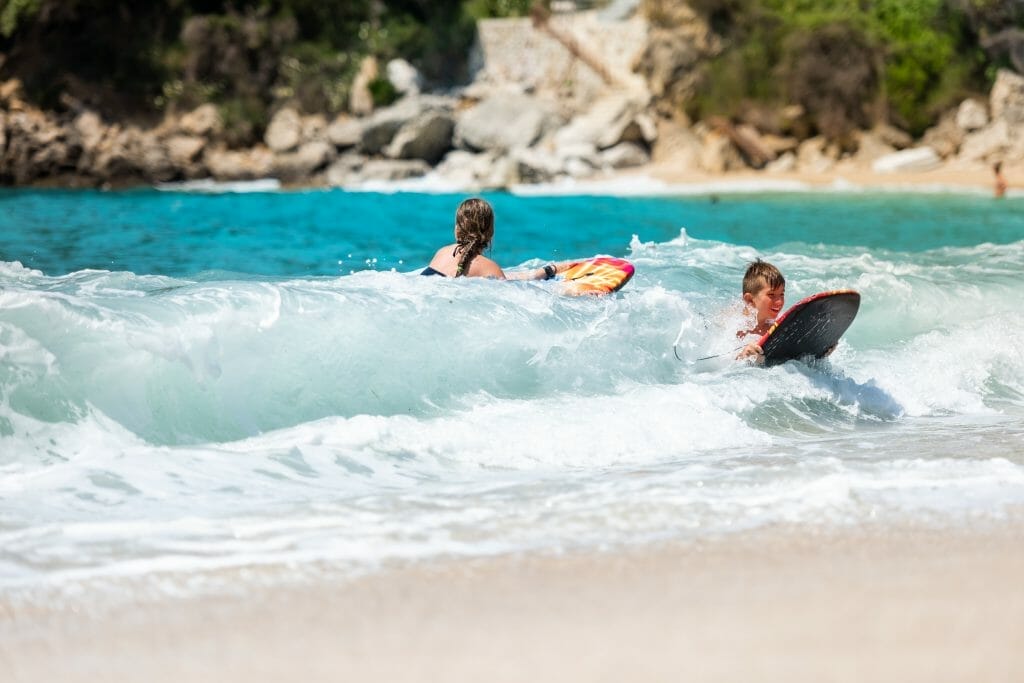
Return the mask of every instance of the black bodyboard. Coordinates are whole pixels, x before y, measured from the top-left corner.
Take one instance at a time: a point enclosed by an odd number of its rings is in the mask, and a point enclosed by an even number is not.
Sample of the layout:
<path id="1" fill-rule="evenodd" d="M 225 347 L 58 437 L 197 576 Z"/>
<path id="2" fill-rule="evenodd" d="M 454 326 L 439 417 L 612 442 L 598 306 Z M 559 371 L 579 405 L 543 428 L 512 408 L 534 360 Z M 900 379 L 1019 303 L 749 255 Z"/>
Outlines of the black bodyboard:
<path id="1" fill-rule="evenodd" d="M 860 294 L 853 290 L 837 290 L 813 295 L 800 301 L 787 310 L 757 343 L 764 349 L 764 366 L 772 366 L 791 360 L 810 357 L 821 358 L 837 343 L 857 315 L 860 303 Z"/>

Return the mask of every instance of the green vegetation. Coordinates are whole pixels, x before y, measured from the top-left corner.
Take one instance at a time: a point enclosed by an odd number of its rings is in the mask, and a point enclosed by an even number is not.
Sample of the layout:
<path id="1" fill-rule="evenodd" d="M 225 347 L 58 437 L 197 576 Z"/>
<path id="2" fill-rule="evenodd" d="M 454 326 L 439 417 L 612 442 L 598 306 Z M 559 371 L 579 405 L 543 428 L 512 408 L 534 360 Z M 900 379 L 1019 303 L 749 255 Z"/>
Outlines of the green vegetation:
<path id="1" fill-rule="evenodd" d="M 467 51 L 474 37 L 475 18 L 526 12 L 527 0 L 347 0 L 339 3 L 320 0 L 155 0 L 145 3 L 122 0 L 0 0 L 0 78 L 20 77 L 30 98 L 42 107 L 58 111 L 77 101 L 116 117 L 158 117 L 163 110 L 191 108 L 202 102 L 216 102 L 226 119 L 228 140 L 241 145 L 261 134 L 271 111 L 288 101 L 308 111 L 337 112 L 346 109 L 351 85 L 363 57 L 373 55 L 383 62 L 400 55 L 414 63 L 431 85 L 448 85 L 465 78 Z M 373 95 L 379 103 L 395 98 L 392 84 L 380 81 L 373 84 Z"/>
<path id="2" fill-rule="evenodd" d="M 692 5 L 724 40 L 724 50 L 706 65 L 698 96 L 687 104 L 690 115 L 699 118 L 713 114 L 742 118 L 748 111 L 797 103 L 806 112 L 800 123 L 841 143 L 853 128 L 889 120 L 917 135 L 934 122 L 937 116 L 968 94 L 986 91 L 997 66 L 1007 64 L 1014 50 L 999 51 L 999 44 L 985 49 L 985 38 L 1004 30 L 1024 28 L 1024 7 L 1001 0 L 693 0 Z"/>
<path id="3" fill-rule="evenodd" d="M 226 123 L 225 139 L 231 144 L 244 145 L 261 135 L 271 113 L 286 103 L 329 114 L 345 110 L 362 58 L 373 55 L 382 63 L 399 56 L 411 61 L 432 86 L 455 84 L 466 78 L 466 59 L 477 18 L 527 15 L 536 0 L 159 0 L 143 3 L 126 0 L 0 0 L 0 79 L 20 77 L 31 100 L 45 108 L 59 111 L 83 103 L 116 119 L 158 117 L 166 110 L 184 110 L 209 101 L 219 106 Z M 1024 2 L 1001 0 L 689 0 L 689 4 L 715 32 L 722 48 L 697 62 L 696 87 L 676 90 L 681 101 L 670 103 L 700 120 L 715 114 L 755 122 L 762 129 L 802 136 L 820 133 L 843 145 L 854 129 L 887 120 L 917 135 L 966 95 L 985 92 L 1001 66 L 1024 72 Z M 662 27 L 683 20 L 685 5 L 671 0 L 647 0 L 644 6 L 652 21 Z M 370 85 L 375 102 L 387 103 L 397 95 L 383 76 Z"/>

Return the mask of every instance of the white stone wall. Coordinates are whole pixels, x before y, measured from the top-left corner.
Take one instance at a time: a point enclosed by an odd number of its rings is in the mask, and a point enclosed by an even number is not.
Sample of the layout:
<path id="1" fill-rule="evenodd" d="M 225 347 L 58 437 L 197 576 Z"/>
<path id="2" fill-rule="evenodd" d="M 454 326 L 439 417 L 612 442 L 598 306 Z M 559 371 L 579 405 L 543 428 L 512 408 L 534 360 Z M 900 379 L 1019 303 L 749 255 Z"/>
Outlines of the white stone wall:
<path id="1" fill-rule="evenodd" d="M 534 28 L 529 18 L 481 20 L 478 24 L 478 39 L 474 55 L 475 81 L 489 85 L 517 87 L 543 94 L 550 94 L 585 104 L 608 90 L 610 86 L 582 60 L 575 57 L 559 42 L 547 33 Z M 643 88 L 643 79 L 633 72 L 633 66 L 646 46 L 648 25 L 640 16 L 617 22 L 602 20 L 596 10 L 551 16 L 550 22 L 555 29 L 572 37 L 582 49 L 600 59 L 618 86 Z"/>

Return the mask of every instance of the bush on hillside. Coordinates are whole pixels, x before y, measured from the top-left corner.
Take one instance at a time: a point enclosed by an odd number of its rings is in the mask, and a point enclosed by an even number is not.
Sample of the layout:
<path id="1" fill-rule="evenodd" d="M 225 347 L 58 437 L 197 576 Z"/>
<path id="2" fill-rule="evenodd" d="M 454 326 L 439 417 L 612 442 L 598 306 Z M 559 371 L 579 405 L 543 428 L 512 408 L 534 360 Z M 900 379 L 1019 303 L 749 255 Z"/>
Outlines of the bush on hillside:
<path id="1" fill-rule="evenodd" d="M 753 101 L 774 106 L 801 104 L 807 112 L 807 126 L 838 141 L 853 128 L 888 119 L 917 135 L 936 120 L 938 115 L 968 94 L 986 89 L 985 65 L 964 6 L 974 7 L 976 23 L 1009 21 L 1006 14 L 983 10 L 988 0 L 786 0 L 691 0 L 691 4 L 723 39 L 724 51 L 705 67 L 702 92 L 688 105 L 690 115 L 701 118 L 712 114 L 734 116 Z"/>

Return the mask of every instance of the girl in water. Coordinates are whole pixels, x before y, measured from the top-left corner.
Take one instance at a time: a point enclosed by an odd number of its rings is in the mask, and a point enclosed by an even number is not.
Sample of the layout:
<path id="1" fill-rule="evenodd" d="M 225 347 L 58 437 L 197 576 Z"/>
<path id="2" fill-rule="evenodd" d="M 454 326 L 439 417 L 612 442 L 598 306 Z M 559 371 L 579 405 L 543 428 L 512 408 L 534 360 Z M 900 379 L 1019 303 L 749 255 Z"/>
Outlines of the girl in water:
<path id="1" fill-rule="evenodd" d="M 427 267 L 422 271 L 421 275 L 439 275 L 449 277 L 487 277 L 499 279 L 530 280 L 550 279 L 569 267 L 570 263 L 548 264 L 538 269 L 506 275 L 496 262 L 481 253 L 490 247 L 494 237 L 494 213 L 489 203 L 479 198 L 471 198 L 462 202 L 456 211 L 455 228 L 455 243 L 439 249 Z"/>

